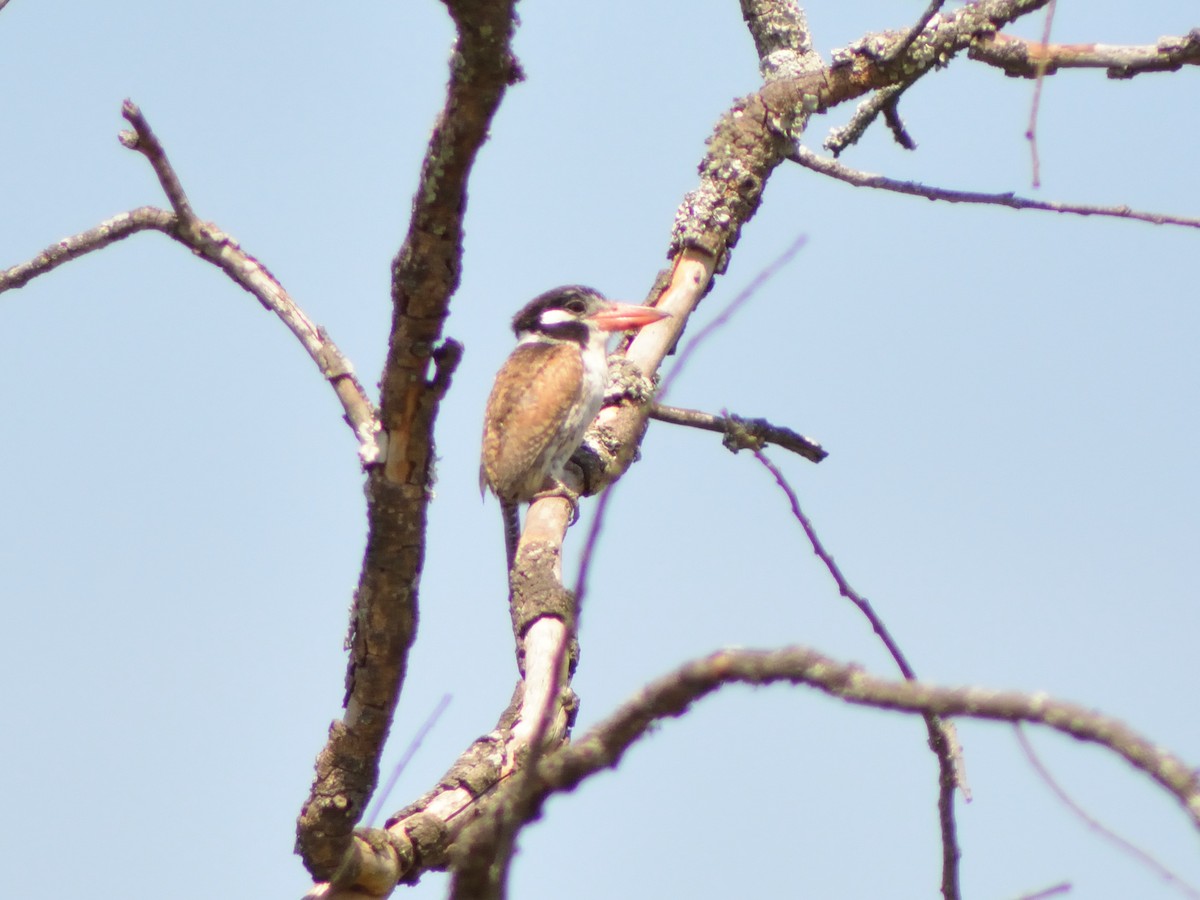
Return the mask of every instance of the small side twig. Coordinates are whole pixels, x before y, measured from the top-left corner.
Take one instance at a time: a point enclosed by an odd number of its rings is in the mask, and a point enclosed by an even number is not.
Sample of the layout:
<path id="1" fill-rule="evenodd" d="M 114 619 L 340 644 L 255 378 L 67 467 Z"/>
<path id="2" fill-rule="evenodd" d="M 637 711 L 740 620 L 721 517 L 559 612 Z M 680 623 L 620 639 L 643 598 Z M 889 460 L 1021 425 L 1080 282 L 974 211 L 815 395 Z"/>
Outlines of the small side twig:
<path id="1" fill-rule="evenodd" d="M 906 82 L 883 88 L 870 95 L 859 104 L 849 122 L 844 126 L 832 129 L 822 145 L 836 157 L 848 147 L 856 143 L 882 112 L 896 140 L 904 149 L 915 150 L 916 144 L 908 134 L 899 118 L 898 108 L 899 98 L 913 82 Z"/>
<path id="2" fill-rule="evenodd" d="M 415 733 L 382 788 L 377 790 L 371 805 L 363 819 L 366 826 L 372 827 L 389 795 L 394 788 L 396 782 L 420 747 L 426 737 L 451 703 L 452 695 L 446 692 L 442 697 L 434 709 Z"/>
<path id="3" fill-rule="evenodd" d="M 1134 210 L 1126 206 L 1102 206 L 1041 201 L 1017 196 L 1011 193 L 989 193 L 953 190 L 924 185 L 916 182 L 902 181 L 854 169 L 798 145 L 789 156 L 791 160 L 805 167 L 858 187 L 866 187 L 954 203 L 971 203 L 1000 206 L 1020 210 L 1036 210 L 1085 216 L 1101 216 L 1136 220 L 1158 225 L 1172 225 L 1200 229 L 1200 219 Z"/>
<path id="4" fill-rule="evenodd" d="M 1044 63 L 1039 65 L 1032 98 L 1029 123 L 1025 136 L 1030 145 L 1032 172 L 1032 186 L 1036 188 L 1040 187 L 1040 162 L 1037 138 L 1037 126 L 1041 95 L 1045 81 L 1046 67 Z M 1048 47 L 1056 5 L 1056 0 L 1050 0 L 1046 7 L 1046 14 L 1041 45 L 1043 50 Z"/>
<path id="5" fill-rule="evenodd" d="M 701 411 L 656 403 L 651 406 L 649 414 L 651 418 L 668 423 L 701 429 L 726 435 L 726 446 L 735 452 L 740 449 L 758 449 L 767 444 L 772 444 L 795 453 L 815 463 L 819 463 L 828 456 L 828 452 L 818 443 L 784 426 L 777 426 L 762 418 L 745 418 L 732 414 L 715 415 Z"/>
<path id="6" fill-rule="evenodd" d="M 1200 898 L 1200 891 L 1190 884 L 1148 852 L 1115 832 L 1093 816 L 1070 796 L 1044 764 L 1032 745 L 1021 724 L 1017 723 L 1014 728 L 1017 741 L 1029 764 L 1056 798 L 1074 814 L 1087 828 L 1154 873 L 1165 882 L 1193 900 Z"/>
<path id="7" fill-rule="evenodd" d="M 167 198 L 177 215 L 186 220 L 196 219 L 177 174 L 168 160 L 164 149 L 138 106 L 127 98 L 122 105 L 122 115 L 133 127 L 133 131 L 125 131 L 118 134 L 122 145 L 145 156 L 153 169 Z"/>
<path id="8" fill-rule="evenodd" d="M 807 235 L 800 235 L 782 253 L 756 274 L 754 278 L 709 322 L 700 329 L 686 344 L 671 369 L 662 381 L 657 395 L 660 400 L 667 395 L 671 386 L 681 373 L 691 357 L 702 343 L 727 324 L 734 314 L 747 302 L 804 247 L 807 241 Z"/>
<path id="9" fill-rule="evenodd" d="M 1036 892 L 1023 894 L 1014 900 L 1046 900 L 1046 898 L 1063 895 L 1071 892 L 1072 886 L 1070 882 L 1063 882 L 1053 886 L 1035 891 Z"/>

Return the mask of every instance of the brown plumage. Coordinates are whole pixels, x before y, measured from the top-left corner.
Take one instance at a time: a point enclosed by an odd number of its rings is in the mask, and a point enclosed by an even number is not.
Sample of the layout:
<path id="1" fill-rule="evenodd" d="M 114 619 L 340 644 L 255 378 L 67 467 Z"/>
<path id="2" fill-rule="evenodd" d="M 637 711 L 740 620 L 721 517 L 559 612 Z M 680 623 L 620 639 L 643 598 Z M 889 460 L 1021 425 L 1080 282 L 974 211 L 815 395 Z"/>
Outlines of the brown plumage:
<path id="1" fill-rule="evenodd" d="M 480 479 L 481 491 L 489 487 L 501 500 L 526 501 L 542 489 L 548 476 L 560 475 L 561 466 L 550 466 L 553 457 L 572 452 L 582 438 L 582 432 L 598 410 L 591 403 L 584 409 L 584 373 L 580 347 L 573 343 L 526 343 L 518 346 L 498 373 L 487 407 L 489 414 L 485 422 Z"/>
<path id="2" fill-rule="evenodd" d="M 562 485 L 565 464 L 583 440 L 584 432 L 601 408 L 607 376 L 606 341 L 610 332 L 636 329 L 666 316 L 651 308 L 613 303 L 591 288 L 569 285 L 544 293 L 529 303 L 513 318 L 513 329 L 520 342 L 498 373 L 486 407 L 480 467 L 480 492 L 490 488 L 500 500 L 504 515 L 509 567 L 513 565 L 519 533 L 518 505 L 544 492 L 560 491 L 574 504 L 575 496 Z"/>

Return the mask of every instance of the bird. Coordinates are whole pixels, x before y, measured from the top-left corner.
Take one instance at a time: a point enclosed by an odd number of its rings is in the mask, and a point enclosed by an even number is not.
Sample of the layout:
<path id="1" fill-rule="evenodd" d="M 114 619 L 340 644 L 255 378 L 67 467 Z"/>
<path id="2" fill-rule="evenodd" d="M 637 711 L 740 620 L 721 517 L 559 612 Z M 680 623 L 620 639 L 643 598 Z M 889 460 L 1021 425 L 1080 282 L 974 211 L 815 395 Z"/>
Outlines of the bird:
<path id="1" fill-rule="evenodd" d="M 608 375 L 607 340 L 610 333 L 638 329 L 669 315 L 652 307 L 612 302 L 595 289 L 579 285 L 568 285 L 549 290 L 530 301 L 514 317 L 511 324 L 519 343 L 497 373 L 485 410 L 480 469 L 480 494 L 490 490 L 500 501 L 504 517 L 508 567 L 511 572 L 519 538 L 519 504 L 550 495 L 563 495 L 576 507 L 577 496 L 562 484 L 565 465 L 582 441 L 584 433 L 601 408 Z"/>

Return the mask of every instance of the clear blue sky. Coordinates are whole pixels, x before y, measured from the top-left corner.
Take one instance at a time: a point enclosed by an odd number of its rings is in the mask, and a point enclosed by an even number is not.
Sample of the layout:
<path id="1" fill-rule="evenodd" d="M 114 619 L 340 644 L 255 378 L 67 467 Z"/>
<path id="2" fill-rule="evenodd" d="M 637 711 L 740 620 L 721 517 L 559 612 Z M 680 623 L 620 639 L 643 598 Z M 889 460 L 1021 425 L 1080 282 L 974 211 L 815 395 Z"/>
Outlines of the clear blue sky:
<path id="1" fill-rule="evenodd" d="M 355 445 L 330 392 L 289 334 L 244 292 L 161 236 L 147 233 L 0 297 L 6 376 L 0 380 L 0 585 L 7 814 L 0 825 L 8 897 L 299 897 L 308 881 L 292 850 L 293 824 L 328 724 L 341 707 L 346 612 L 361 560 L 365 518 Z M 1200 764 L 1196 682 L 1200 307 L 1195 276 L 1200 234 L 1130 223 L 945 205 L 853 189 L 789 167 L 777 173 L 725 276 L 697 315 L 701 324 L 801 233 L 806 250 L 696 357 L 673 394 L 679 404 L 769 417 L 820 439 L 832 454 L 820 467 L 775 453 L 850 580 L 874 601 L 922 676 L 939 683 L 1043 690 L 1111 713 Z M 0 117 L 7 124 L 0 178 L 0 267 L 134 205 L 165 203 L 146 163 L 117 144 L 122 98 L 138 101 L 168 148 L 196 208 L 265 262 L 374 384 L 386 349 L 389 262 L 403 234 L 424 141 L 441 100 L 451 28 L 437 1 L 68 4 L 13 0 L 0 15 Z M 388 763 L 446 691 L 454 702 L 401 780 L 389 810 L 421 794 L 506 705 L 516 674 L 504 590 L 500 515 L 477 495 L 478 431 L 491 376 L 511 346 L 506 320 L 531 295 L 562 282 L 587 282 L 622 300 L 642 298 L 664 260 L 671 220 L 718 115 L 758 82 L 755 53 L 734 0 L 584 3 L 523 0 L 516 48 L 529 79 L 511 91 L 471 181 L 464 280 L 447 327 L 467 351 L 438 425 L 439 479 L 431 515 L 420 629 Z M 635 747 L 619 770 L 549 804 L 544 820 L 523 836 L 514 897 L 690 896 L 935 897 L 939 874 L 934 764 L 919 720 L 849 708 L 801 690 L 728 690 Z M 861 617 L 835 594 L 766 472 L 708 435 L 655 425 L 613 504 L 582 626 L 581 728 L 604 716 L 647 679 L 720 646 L 804 643 L 886 675 L 893 671 Z M 1198 71 L 1110 82 L 1099 72 L 1065 73 L 1046 84 L 1041 119 L 1042 197 L 1200 215 Z M 1180 896 L 1091 835 L 1042 788 L 1004 726 L 960 725 L 974 801 L 959 807 L 966 895 L 1000 900 L 1069 880 L 1086 899 Z M 920 150 L 904 153 L 877 128 L 843 160 L 857 167 L 964 189 L 1031 191 L 1025 131 L 1032 87 L 962 59 L 909 92 L 901 108 Z M 1035 732 L 1042 756 L 1081 803 L 1198 884 L 1197 836 L 1171 800 L 1101 752 Z M 1194 2 L 1059 5 L 1058 40 L 1144 43 L 1200 25 Z M 926 3 L 820 1 L 807 9 L 822 54 L 870 30 L 904 26 Z M 809 147 L 849 114 L 814 120 Z M 444 880 L 430 876 L 415 895 L 441 896 Z M 568 535 L 568 572 L 584 532 Z"/>

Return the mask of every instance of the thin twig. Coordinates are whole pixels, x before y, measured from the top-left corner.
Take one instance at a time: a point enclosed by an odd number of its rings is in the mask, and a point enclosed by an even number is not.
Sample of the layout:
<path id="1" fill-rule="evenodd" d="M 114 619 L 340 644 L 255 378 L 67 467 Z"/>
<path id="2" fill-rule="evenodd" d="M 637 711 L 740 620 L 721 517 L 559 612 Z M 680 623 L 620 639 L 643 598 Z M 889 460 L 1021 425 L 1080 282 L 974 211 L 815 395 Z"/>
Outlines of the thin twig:
<path id="1" fill-rule="evenodd" d="M 1019 723 L 1014 726 L 1016 738 L 1028 762 L 1052 793 L 1089 829 L 1124 853 L 1152 871 L 1164 881 L 1189 898 L 1200 898 L 1200 892 L 1148 852 L 1115 832 L 1090 814 L 1066 792 L 1042 761 Z"/>
<path id="2" fill-rule="evenodd" d="M 122 115 L 133 127 L 134 131 L 123 131 L 118 135 L 122 145 L 145 156 L 151 165 L 174 211 L 184 220 L 193 220 L 195 216 L 177 174 L 167 158 L 165 151 L 138 106 L 127 98 L 122 104 Z"/>
<path id="3" fill-rule="evenodd" d="M 420 747 L 424 739 L 432 729 L 451 702 L 452 694 L 445 693 L 433 710 L 411 739 L 382 789 L 377 790 L 374 799 L 363 820 L 368 827 L 372 827 L 375 820 L 400 776 Z"/>
<path id="4" fill-rule="evenodd" d="M 832 129 L 822 145 L 836 157 L 848 147 L 856 143 L 880 114 L 884 113 L 894 137 L 900 145 L 906 149 L 915 149 L 915 144 L 905 130 L 899 120 L 898 107 L 899 98 L 913 82 L 910 81 L 882 88 L 869 96 L 859 104 L 849 122 L 844 126 Z"/>
<path id="5" fill-rule="evenodd" d="M 1039 65 L 1032 98 L 1029 123 L 1025 136 L 1030 145 L 1032 172 L 1032 186 L 1036 188 L 1040 187 L 1040 163 L 1037 139 L 1037 127 L 1041 96 L 1046 74 L 1045 64 Z M 1043 52 L 1048 47 L 1056 4 L 1056 0 L 1050 0 L 1046 7 L 1046 14 L 1041 45 Z"/>
<path id="6" fill-rule="evenodd" d="M 840 595 L 852 602 L 863 614 L 892 657 L 905 679 L 914 680 L 916 675 L 899 646 L 868 600 L 853 589 L 837 564 L 821 542 L 810 520 L 801 509 L 798 498 L 781 471 L 760 449 L 753 452 L 756 458 L 771 474 L 788 499 L 793 515 L 801 526 L 815 553 L 833 577 Z"/>
<path id="7" fill-rule="evenodd" d="M 939 819 L 942 833 L 943 863 L 942 892 L 945 900 L 954 900 L 961 896 L 959 883 L 958 862 L 961 856 L 957 839 L 953 798 L 956 787 L 966 787 L 961 772 L 961 752 L 951 725 L 927 711 L 924 715 L 931 750 L 935 753 L 939 768 Z M 868 600 L 852 588 L 842 572 L 819 538 L 811 522 L 801 509 L 798 497 L 781 471 L 761 450 L 754 450 L 755 457 L 772 475 L 787 497 L 793 514 L 805 533 L 815 553 L 832 576 L 841 595 L 851 601 L 864 615 L 889 652 L 906 681 L 916 681 L 916 675 L 897 643 Z"/>
<path id="8" fill-rule="evenodd" d="M 807 241 L 807 235 L 800 235 L 782 253 L 756 274 L 754 278 L 709 322 L 693 335 L 679 354 L 675 363 L 662 381 L 656 396 L 660 399 L 665 398 L 671 386 L 681 373 L 692 355 L 703 342 L 724 326 L 741 307 L 747 302 L 804 247 Z"/>
<path id="9" fill-rule="evenodd" d="M 701 429 L 726 435 L 726 446 L 735 452 L 740 449 L 756 449 L 766 444 L 772 444 L 795 453 L 815 463 L 820 462 L 829 455 L 820 444 L 786 427 L 774 425 L 765 419 L 759 418 L 750 419 L 727 413 L 718 416 L 697 410 L 664 405 L 656 402 L 650 408 L 649 414 L 651 418 L 668 423 Z"/>
<path id="10" fill-rule="evenodd" d="M 1029 209 L 1086 216 L 1092 215 L 1136 220 L 1158 225 L 1172 225 L 1200 229 L 1200 219 L 1132 210 L 1126 206 L 1100 206 L 1042 201 L 1019 197 L 1011 193 L 988 193 L 951 190 L 898 180 L 850 168 L 834 160 L 823 157 L 801 146 L 796 146 L 788 158 L 802 166 L 858 187 L 866 187 L 954 203 L 971 203 L 996 205 L 1019 210 Z"/>
<path id="11" fill-rule="evenodd" d="M 1033 893 L 1023 894 L 1015 900 L 1039 900 L 1068 893 L 1072 890 L 1072 886 L 1070 882 L 1063 882 L 1047 888 L 1039 890 Z"/>
<path id="12" fill-rule="evenodd" d="M 576 577 L 574 591 L 577 607 L 582 610 L 587 591 L 591 564 L 597 548 L 611 496 L 617 485 L 613 483 L 605 489 L 600 496 L 591 519 L 581 555 Z"/>

